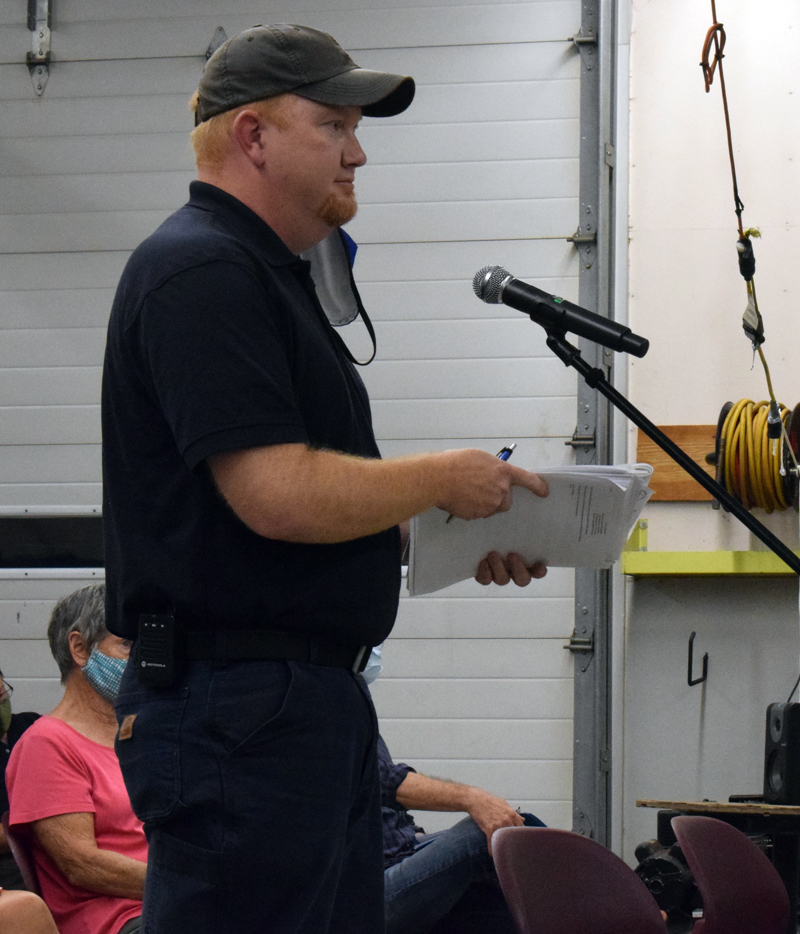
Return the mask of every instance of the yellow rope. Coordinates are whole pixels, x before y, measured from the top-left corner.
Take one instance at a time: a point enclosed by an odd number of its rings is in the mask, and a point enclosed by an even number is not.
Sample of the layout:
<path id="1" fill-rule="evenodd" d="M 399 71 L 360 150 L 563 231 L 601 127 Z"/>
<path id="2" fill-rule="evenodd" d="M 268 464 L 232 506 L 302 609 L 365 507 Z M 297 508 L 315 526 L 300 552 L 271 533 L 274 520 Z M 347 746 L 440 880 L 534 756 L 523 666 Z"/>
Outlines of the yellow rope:
<path id="1" fill-rule="evenodd" d="M 781 472 L 784 444 L 788 443 L 786 432 L 786 425 L 791 414 L 789 409 L 779 403 L 783 430 L 779 444 L 768 437 L 768 427 L 767 420 L 770 404 L 768 400 L 754 401 L 744 398 L 735 403 L 726 416 L 721 433 L 720 451 L 724 459 L 721 475 L 726 489 L 749 509 L 757 506 L 770 513 L 777 509 L 782 511 L 789 507 L 784 491 L 784 483 Z"/>

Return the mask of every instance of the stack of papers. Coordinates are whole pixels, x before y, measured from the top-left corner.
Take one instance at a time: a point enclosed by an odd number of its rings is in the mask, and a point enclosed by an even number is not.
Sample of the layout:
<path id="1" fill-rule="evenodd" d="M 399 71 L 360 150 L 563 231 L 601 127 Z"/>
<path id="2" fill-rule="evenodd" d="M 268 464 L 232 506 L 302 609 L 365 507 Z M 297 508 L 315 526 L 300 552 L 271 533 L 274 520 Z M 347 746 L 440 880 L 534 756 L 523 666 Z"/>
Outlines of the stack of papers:
<path id="1" fill-rule="evenodd" d="M 608 568 L 617 560 L 643 507 L 652 494 L 648 484 L 653 471 L 649 464 L 615 466 L 580 466 L 532 471 L 547 479 L 550 494 L 543 499 L 520 487 L 512 488 L 512 509 L 488 518 L 468 521 L 454 518 L 448 524 L 446 512 L 436 507 L 412 519 L 408 580 L 411 595 L 430 593 L 474 576 L 481 560 L 491 551 L 497 551 L 504 556 L 512 551 L 518 553 L 529 567 L 539 560 L 552 567 Z"/>

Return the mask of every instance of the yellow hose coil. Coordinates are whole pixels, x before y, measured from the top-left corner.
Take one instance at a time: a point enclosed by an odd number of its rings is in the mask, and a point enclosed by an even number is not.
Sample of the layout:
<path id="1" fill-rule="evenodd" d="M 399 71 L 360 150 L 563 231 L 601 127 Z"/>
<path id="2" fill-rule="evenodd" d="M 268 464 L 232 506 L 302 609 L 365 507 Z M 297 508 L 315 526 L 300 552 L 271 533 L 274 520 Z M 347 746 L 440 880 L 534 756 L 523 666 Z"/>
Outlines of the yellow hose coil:
<path id="1" fill-rule="evenodd" d="M 784 490 L 784 482 L 781 472 L 785 434 L 776 442 L 769 438 L 767 432 L 767 420 L 770 402 L 763 400 L 756 403 L 746 398 L 735 403 L 726 416 L 720 436 L 720 451 L 724 453 L 722 477 L 726 489 L 749 509 L 757 506 L 770 513 L 777 509 L 782 511 L 789 507 Z M 791 414 L 789 409 L 779 403 L 781 418 L 785 427 Z"/>

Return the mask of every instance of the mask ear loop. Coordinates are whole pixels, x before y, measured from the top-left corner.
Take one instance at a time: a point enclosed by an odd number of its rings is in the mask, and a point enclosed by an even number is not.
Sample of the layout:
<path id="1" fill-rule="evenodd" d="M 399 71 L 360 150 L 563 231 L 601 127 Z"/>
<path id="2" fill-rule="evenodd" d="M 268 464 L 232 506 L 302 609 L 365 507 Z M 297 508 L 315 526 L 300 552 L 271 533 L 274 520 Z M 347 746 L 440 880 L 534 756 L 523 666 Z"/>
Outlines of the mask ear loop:
<path id="1" fill-rule="evenodd" d="M 352 266 L 350 272 L 350 280 L 351 286 L 357 305 L 359 314 L 367 330 L 372 342 L 373 348 L 371 356 L 365 361 L 359 361 L 353 356 L 342 339 L 337 335 L 342 344 L 345 353 L 349 360 L 356 365 L 361 366 L 366 366 L 374 360 L 377 350 L 377 346 L 375 330 L 363 304 L 352 274 Z"/>
<path id="2" fill-rule="evenodd" d="M 332 262 L 322 260 L 320 255 L 311 250 L 301 256 L 312 263 L 312 279 L 314 279 L 314 263 L 322 263 L 317 268 L 318 279 L 315 284 L 320 305 L 332 327 L 332 333 L 338 346 L 348 361 L 357 366 L 365 366 L 372 362 L 376 356 L 377 346 L 375 330 L 363 304 L 353 276 L 353 264 L 357 249 L 357 244 L 343 229 L 339 228 L 321 246 L 322 255 L 328 253 L 333 244 L 338 243 L 342 253 Z M 372 353 L 366 361 L 361 361 L 355 358 L 345 342 L 335 329 L 337 325 L 349 323 L 360 315 L 370 337 L 373 348 Z M 338 315 L 340 302 L 336 295 L 337 290 L 343 287 L 344 271 L 346 267 L 347 273 L 347 285 L 356 309 L 355 315 L 348 311 L 343 317 Z M 331 286 L 330 279 L 338 277 L 340 281 Z M 325 308 L 326 302 L 331 302 L 333 307 Z M 325 302 L 321 301 L 321 296 L 325 298 Z M 353 315 L 347 318 L 348 313 Z"/>

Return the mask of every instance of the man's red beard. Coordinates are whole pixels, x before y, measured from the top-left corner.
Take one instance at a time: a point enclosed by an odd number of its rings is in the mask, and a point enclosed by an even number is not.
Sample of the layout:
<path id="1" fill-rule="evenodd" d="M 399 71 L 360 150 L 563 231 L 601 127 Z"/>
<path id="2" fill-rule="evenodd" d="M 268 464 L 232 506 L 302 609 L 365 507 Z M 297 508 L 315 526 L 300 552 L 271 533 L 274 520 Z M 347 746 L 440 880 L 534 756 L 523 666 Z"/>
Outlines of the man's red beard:
<path id="1" fill-rule="evenodd" d="M 354 193 L 345 194 L 344 192 L 331 192 L 324 200 L 319 210 L 319 217 L 329 226 L 335 228 L 344 225 L 354 217 L 357 211 L 357 203 Z"/>

